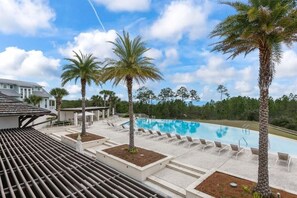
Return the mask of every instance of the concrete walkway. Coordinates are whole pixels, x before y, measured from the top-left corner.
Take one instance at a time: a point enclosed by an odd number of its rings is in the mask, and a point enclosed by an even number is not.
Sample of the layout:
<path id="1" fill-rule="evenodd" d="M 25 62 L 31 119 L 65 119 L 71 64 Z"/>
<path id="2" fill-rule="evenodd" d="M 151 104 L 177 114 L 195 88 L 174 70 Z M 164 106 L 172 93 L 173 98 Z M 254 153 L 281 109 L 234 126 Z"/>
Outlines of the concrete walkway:
<path id="1" fill-rule="evenodd" d="M 135 146 L 141 147 L 162 153 L 171 155 L 175 157 L 175 161 L 208 170 L 215 168 L 229 173 L 248 178 L 252 180 L 257 180 L 257 176 L 258 160 L 256 156 L 252 156 L 250 150 L 246 150 L 235 159 L 230 150 L 224 151 L 219 156 L 215 148 L 212 147 L 204 150 L 203 152 L 199 145 L 198 146 L 189 148 L 184 145 L 179 145 L 172 143 L 167 143 L 166 139 L 160 140 L 157 138 L 152 138 L 149 136 L 135 135 Z M 297 159 L 293 158 L 291 163 L 290 172 L 287 171 L 287 166 L 284 164 L 276 164 L 277 155 L 269 154 L 269 167 L 270 185 L 279 187 L 289 191 L 296 191 L 297 183 Z M 108 126 L 106 122 L 97 121 L 86 131 L 110 138 L 110 140 L 119 144 L 129 143 L 129 136 L 128 132 L 122 132 L 115 130 L 115 128 Z M 71 128 L 79 130 L 79 128 L 69 126 L 67 127 L 59 127 L 42 129 L 41 132 L 52 134 L 53 132 L 57 136 L 61 135 L 65 133 L 66 128 Z M 154 175 L 157 176 L 167 176 L 172 179 L 172 171 L 162 171 L 164 172 Z M 180 177 L 180 186 L 184 187 L 190 184 L 188 181 L 183 181 Z M 127 122 L 127 120 L 114 120 L 114 123 L 119 126 L 122 123 Z M 178 175 L 175 175 L 176 179 L 179 180 Z"/>

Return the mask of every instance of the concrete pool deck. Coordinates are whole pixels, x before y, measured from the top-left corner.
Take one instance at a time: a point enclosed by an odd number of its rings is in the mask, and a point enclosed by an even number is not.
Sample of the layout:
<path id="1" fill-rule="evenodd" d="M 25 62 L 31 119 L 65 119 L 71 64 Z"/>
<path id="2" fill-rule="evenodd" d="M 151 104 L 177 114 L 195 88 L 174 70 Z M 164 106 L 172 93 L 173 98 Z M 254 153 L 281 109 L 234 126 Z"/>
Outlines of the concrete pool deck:
<path id="1" fill-rule="evenodd" d="M 173 143 L 167 143 L 166 139 L 160 140 L 156 140 L 159 138 L 150 138 L 149 136 L 135 135 L 135 145 L 141 147 L 162 153 L 174 156 L 174 161 L 198 168 L 199 169 L 206 170 L 216 169 L 236 175 L 248 178 L 252 180 L 257 180 L 257 175 L 258 161 L 257 156 L 252 156 L 251 151 L 247 150 L 238 156 L 237 160 L 232 155 L 230 149 L 221 152 L 221 155 L 218 155 L 217 151 L 214 147 L 207 148 L 203 152 L 199 145 L 194 147 L 189 148 L 183 145 L 177 145 Z M 269 167 L 270 185 L 279 187 L 287 191 L 296 192 L 297 182 L 297 158 L 292 158 L 291 164 L 289 173 L 287 170 L 287 166 L 284 164 L 276 164 L 277 155 L 269 154 Z M 106 122 L 97 121 L 86 131 L 107 137 L 113 142 L 120 144 L 129 143 L 129 136 L 128 132 L 120 132 L 115 130 L 115 128 L 108 126 Z M 182 178 L 183 176 L 176 174 L 169 170 L 160 171 L 153 176 L 171 183 L 184 189 L 196 178 L 188 177 L 188 179 Z M 58 139 L 59 135 L 64 135 L 66 130 L 71 127 L 74 131 L 80 129 L 71 125 L 66 127 L 62 127 L 46 128 L 39 131 L 50 134 Z M 164 192 L 173 197 L 179 197 L 179 195 L 172 194 L 148 181 L 145 183 L 156 189 Z M 127 121 L 127 120 L 118 120 L 114 122 L 117 126 Z M 104 146 L 99 146 L 99 147 L 89 149 L 92 150 L 107 148 Z"/>

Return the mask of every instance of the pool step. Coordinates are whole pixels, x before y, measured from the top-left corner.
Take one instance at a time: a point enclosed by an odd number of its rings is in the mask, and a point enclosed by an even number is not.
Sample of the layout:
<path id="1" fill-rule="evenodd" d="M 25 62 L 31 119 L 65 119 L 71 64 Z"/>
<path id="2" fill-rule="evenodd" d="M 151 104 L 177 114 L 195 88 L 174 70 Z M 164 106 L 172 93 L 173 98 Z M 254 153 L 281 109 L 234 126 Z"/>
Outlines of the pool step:
<path id="1" fill-rule="evenodd" d="M 186 164 L 173 160 L 172 159 L 168 165 L 171 166 L 167 168 L 174 167 L 171 169 L 175 168 L 179 169 L 177 170 L 183 172 L 183 170 L 185 170 L 189 172 L 190 174 L 193 173 L 198 176 L 199 174 L 199 177 L 206 173 L 208 171 L 205 169 L 201 168 L 197 168 L 197 167 Z"/>
<path id="2" fill-rule="evenodd" d="M 158 185 L 158 186 L 162 186 L 161 187 L 166 189 L 182 197 L 186 197 L 186 193 L 185 189 L 182 188 L 178 186 L 164 180 L 152 175 L 152 176 L 147 177 L 147 181 L 151 182 Z"/>
<path id="3" fill-rule="evenodd" d="M 119 145 L 118 143 L 108 140 L 102 144 L 106 145 L 110 147 L 113 147 Z"/>
<path id="4" fill-rule="evenodd" d="M 72 128 L 67 128 L 66 131 L 72 133 L 79 133 L 81 132 L 77 130 Z"/>
<path id="5" fill-rule="evenodd" d="M 61 142 L 60 136 L 59 138 L 57 135 L 51 134 L 49 135 L 48 136 L 57 141 Z"/>
<path id="6" fill-rule="evenodd" d="M 92 152 L 91 150 L 85 149 L 84 150 L 84 154 L 94 159 L 96 159 L 96 153 Z"/>
<path id="7" fill-rule="evenodd" d="M 185 174 L 190 176 L 199 178 L 203 175 L 200 173 L 196 173 L 198 172 L 194 171 L 184 168 L 180 166 L 178 166 L 170 163 L 166 165 L 166 167 L 171 169 Z"/>

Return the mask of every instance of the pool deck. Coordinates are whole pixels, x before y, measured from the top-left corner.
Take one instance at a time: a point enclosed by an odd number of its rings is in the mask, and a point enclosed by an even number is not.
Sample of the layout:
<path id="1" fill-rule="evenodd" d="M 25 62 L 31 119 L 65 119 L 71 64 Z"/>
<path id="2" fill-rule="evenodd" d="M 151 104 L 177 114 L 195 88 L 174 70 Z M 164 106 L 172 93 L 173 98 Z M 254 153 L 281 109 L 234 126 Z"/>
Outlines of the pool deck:
<path id="1" fill-rule="evenodd" d="M 252 156 L 250 150 L 246 150 L 235 159 L 230 149 L 221 152 L 221 155 L 218 155 L 217 150 L 213 147 L 207 148 L 203 152 L 199 145 L 194 147 L 189 148 L 184 145 L 177 145 L 173 143 L 167 143 L 166 139 L 160 140 L 156 140 L 159 138 L 150 138 L 150 136 L 135 135 L 135 145 L 158 152 L 174 156 L 174 160 L 181 163 L 207 170 L 216 169 L 253 180 L 257 180 L 257 175 L 258 161 L 257 156 Z M 292 158 L 292 160 L 289 173 L 287 170 L 287 166 L 284 164 L 276 164 L 277 155 L 273 154 L 269 154 L 269 169 L 270 185 L 279 187 L 287 191 L 296 192 L 297 182 L 297 158 Z M 96 121 L 91 127 L 87 129 L 88 132 L 95 133 L 110 138 L 111 141 L 120 144 L 128 143 L 129 139 L 129 135 L 128 132 L 120 132 L 115 130 L 115 128 L 108 126 L 104 121 Z M 174 180 L 179 181 L 178 186 L 185 188 L 192 182 L 191 178 L 184 180 L 178 175 L 167 170 L 153 175 L 162 179 Z M 70 126 L 65 127 L 61 127 L 47 128 L 40 130 L 44 133 L 53 134 L 58 138 L 62 134 L 64 135 L 66 130 L 70 128 L 75 130 L 79 130 L 79 127 Z M 128 120 L 119 120 L 113 122 L 118 125 L 127 121 Z M 94 150 L 107 148 L 103 146 L 96 148 L 91 148 Z M 146 183 L 152 187 L 157 188 L 157 187 L 149 182 Z M 178 197 L 173 194 L 169 194 L 174 197 Z M 156 190 L 162 190 L 162 187 Z"/>

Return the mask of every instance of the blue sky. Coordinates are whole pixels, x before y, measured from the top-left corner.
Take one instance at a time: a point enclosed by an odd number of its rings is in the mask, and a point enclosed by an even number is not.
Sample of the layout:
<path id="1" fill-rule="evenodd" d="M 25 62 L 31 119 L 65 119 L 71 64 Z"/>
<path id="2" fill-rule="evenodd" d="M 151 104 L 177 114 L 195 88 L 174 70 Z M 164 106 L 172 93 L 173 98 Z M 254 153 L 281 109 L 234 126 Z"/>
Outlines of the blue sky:
<path id="1" fill-rule="evenodd" d="M 217 40 L 209 38 L 209 34 L 216 24 L 234 12 L 232 9 L 215 1 L 193 0 L 90 0 L 98 14 L 102 24 L 100 24 L 88 0 L 0 0 L 0 77 L 5 78 L 32 81 L 44 86 L 46 90 L 61 86 L 60 78 L 62 66 L 66 63 L 64 58 L 73 56 L 72 50 L 80 50 L 84 53 L 93 53 L 100 61 L 107 57 L 112 57 L 112 46 L 106 41 L 112 41 L 116 38 L 116 34 L 126 30 L 133 36 L 141 35 L 150 49 L 146 55 L 154 58 L 154 62 L 164 75 L 164 81 L 156 82 L 148 82 L 144 84 L 158 94 L 161 88 L 169 87 L 175 90 L 182 86 L 196 90 L 200 96 L 202 101 L 219 100 L 220 96 L 216 91 L 217 85 L 222 84 L 227 87 L 231 96 L 243 96 L 258 97 L 257 79 L 258 75 L 258 57 L 257 52 L 252 53 L 246 57 L 240 56 L 231 61 L 227 59 L 228 55 L 212 52 L 210 44 Z M 282 62 L 276 66 L 276 74 L 270 92 L 273 97 L 277 97 L 291 93 L 297 94 L 297 44 L 289 49 L 284 45 Z M 118 96 L 125 100 L 127 95 L 125 85 L 120 85 L 113 88 L 109 82 L 101 87 L 93 85 L 87 88 L 87 97 L 97 94 L 101 89 L 110 89 L 116 92 Z M 72 82 L 64 86 L 70 93 L 67 99 L 75 99 L 80 98 L 80 85 Z M 134 90 L 144 85 L 134 84 Z"/>

